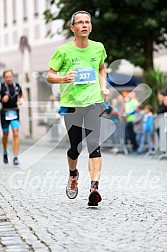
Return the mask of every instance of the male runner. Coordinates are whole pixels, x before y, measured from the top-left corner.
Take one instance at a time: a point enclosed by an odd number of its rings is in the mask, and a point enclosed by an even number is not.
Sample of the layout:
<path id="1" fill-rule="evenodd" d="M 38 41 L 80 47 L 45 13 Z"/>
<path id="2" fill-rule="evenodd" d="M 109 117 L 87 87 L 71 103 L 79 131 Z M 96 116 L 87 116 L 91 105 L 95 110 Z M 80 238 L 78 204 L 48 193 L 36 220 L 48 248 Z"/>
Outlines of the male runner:
<path id="1" fill-rule="evenodd" d="M 13 71 L 9 69 L 4 71 L 3 74 L 4 81 L 1 85 L 0 94 L 1 92 L 1 101 L 2 105 L 1 116 L 1 123 L 3 134 L 2 138 L 3 150 L 3 161 L 6 165 L 8 162 L 8 154 L 7 149 L 9 130 L 9 125 L 11 126 L 13 134 L 13 153 L 14 155 L 13 160 L 13 164 L 15 165 L 19 165 L 18 155 L 19 147 L 19 129 L 20 125 L 19 118 L 19 113 L 18 104 L 21 104 L 23 101 L 23 95 L 22 90 L 19 84 L 13 81 Z"/>
<path id="2" fill-rule="evenodd" d="M 83 138 L 82 133 L 82 124 L 84 123 L 85 132 L 89 156 L 89 168 L 91 180 L 91 186 L 88 204 L 89 206 L 96 205 L 101 201 L 101 196 L 98 190 L 102 161 L 99 143 L 100 127 L 100 114 L 105 110 L 102 106 L 105 97 L 109 96 L 109 91 L 106 87 L 106 73 L 104 65 L 104 61 L 107 56 L 103 44 L 87 39 L 92 29 L 91 18 L 90 14 L 85 11 L 78 11 L 72 15 L 70 28 L 74 35 L 74 40 L 67 43 L 57 48 L 50 60 L 49 63 L 50 70 L 49 70 L 47 79 L 49 83 L 56 84 L 60 84 L 61 99 L 60 100 L 61 106 L 60 113 L 64 114 L 65 124 L 67 129 L 70 142 L 70 148 L 67 153 L 67 157 L 69 168 L 69 178 L 66 190 L 67 196 L 72 199 L 76 197 L 78 192 L 77 182 L 79 175 L 77 168 L 78 157 L 81 151 L 81 143 Z"/>

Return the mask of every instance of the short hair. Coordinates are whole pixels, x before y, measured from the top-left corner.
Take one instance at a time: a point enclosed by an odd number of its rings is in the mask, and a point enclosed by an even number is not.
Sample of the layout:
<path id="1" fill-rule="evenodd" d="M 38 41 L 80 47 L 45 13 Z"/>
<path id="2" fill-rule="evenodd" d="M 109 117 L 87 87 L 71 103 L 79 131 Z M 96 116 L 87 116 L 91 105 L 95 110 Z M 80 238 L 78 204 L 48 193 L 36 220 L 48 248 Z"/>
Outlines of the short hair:
<path id="1" fill-rule="evenodd" d="M 157 93 L 161 95 L 164 96 L 165 96 L 165 91 L 161 91 Z"/>
<path id="2" fill-rule="evenodd" d="M 73 25 L 75 21 L 75 16 L 78 14 L 87 14 L 90 18 L 91 20 L 91 16 L 89 12 L 81 10 L 82 11 L 78 11 L 73 14 L 71 18 L 71 22 L 70 20 L 71 25 Z"/>
<path id="3" fill-rule="evenodd" d="M 142 104 L 141 106 L 140 104 L 137 108 L 140 110 L 144 109 L 143 108 Z"/>
<path id="4" fill-rule="evenodd" d="M 4 78 L 6 73 L 9 72 L 11 72 L 13 76 L 13 70 L 11 69 L 7 69 L 3 71 L 3 78 Z"/>
<path id="5" fill-rule="evenodd" d="M 166 87 L 164 94 L 165 92 L 165 96 L 167 96 L 167 89 Z"/>
<path id="6" fill-rule="evenodd" d="M 150 111 L 152 111 L 152 106 L 150 105 L 145 105 L 144 109 L 145 108 L 146 108 Z"/>

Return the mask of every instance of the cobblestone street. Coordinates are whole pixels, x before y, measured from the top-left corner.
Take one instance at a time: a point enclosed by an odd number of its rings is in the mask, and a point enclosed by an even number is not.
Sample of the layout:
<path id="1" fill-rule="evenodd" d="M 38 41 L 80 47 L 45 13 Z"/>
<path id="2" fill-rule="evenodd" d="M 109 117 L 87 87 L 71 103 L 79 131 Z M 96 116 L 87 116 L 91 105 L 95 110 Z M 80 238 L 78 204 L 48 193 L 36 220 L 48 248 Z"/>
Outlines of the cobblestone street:
<path id="1" fill-rule="evenodd" d="M 32 251 L 43 252 L 47 251 L 60 252 L 66 251 L 71 252 L 87 252 L 91 251 L 102 252 L 110 251 L 113 252 L 163 252 L 167 251 L 167 197 L 166 193 L 167 187 L 167 160 L 160 161 L 152 157 L 138 156 L 114 155 L 109 152 L 103 152 L 103 167 L 99 189 L 103 198 L 98 208 L 88 208 L 87 203 L 90 182 L 87 164 L 87 152 L 83 151 L 82 155 L 80 156 L 78 168 L 80 173 L 78 198 L 70 201 L 66 196 L 65 191 L 68 175 L 65 149 L 55 149 L 49 152 L 49 143 L 47 146 L 41 146 L 40 152 L 48 150 L 48 154 L 27 169 L 17 168 L 13 166 L 11 160 L 9 165 L 4 165 L 1 160 L 0 175 L 0 251 L 21 252 Z M 22 155 L 30 146 L 24 144 L 21 148 Z M 30 162 L 32 158 L 30 154 L 29 158 Z M 38 154 L 34 152 L 34 156 Z"/>

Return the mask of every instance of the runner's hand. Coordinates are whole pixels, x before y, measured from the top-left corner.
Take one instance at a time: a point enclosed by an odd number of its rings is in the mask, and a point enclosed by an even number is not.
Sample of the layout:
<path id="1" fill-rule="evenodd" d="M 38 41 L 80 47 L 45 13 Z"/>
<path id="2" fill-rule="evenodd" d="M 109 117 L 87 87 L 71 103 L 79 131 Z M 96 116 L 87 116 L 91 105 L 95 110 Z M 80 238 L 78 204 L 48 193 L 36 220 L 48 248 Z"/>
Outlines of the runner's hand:
<path id="1" fill-rule="evenodd" d="M 9 96 L 8 95 L 4 95 L 2 99 L 2 100 L 3 103 L 7 103 L 9 100 Z"/>
<path id="2" fill-rule="evenodd" d="M 102 93 L 104 97 L 104 100 L 108 100 L 110 96 L 110 90 L 108 89 L 104 89 L 103 88 Z"/>
<path id="3" fill-rule="evenodd" d="M 64 76 L 64 82 L 67 83 L 74 82 L 75 78 L 77 74 L 77 72 L 73 70 L 69 72 Z"/>
<path id="4" fill-rule="evenodd" d="M 17 101 L 17 105 L 20 105 L 18 106 L 22 105 L 22 104 L 24 100 L 23 98 L 19 98 L 18 103 Z"/>

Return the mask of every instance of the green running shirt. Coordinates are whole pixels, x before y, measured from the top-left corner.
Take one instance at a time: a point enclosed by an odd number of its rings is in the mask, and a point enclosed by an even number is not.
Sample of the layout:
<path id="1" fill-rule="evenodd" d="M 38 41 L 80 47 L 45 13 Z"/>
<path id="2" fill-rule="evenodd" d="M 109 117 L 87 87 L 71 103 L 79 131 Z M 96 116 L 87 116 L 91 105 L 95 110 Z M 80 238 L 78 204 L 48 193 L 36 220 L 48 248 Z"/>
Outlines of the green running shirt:
<path id="1" fill-rule="evenodd" d="M 129 100 L 129 101 L 125 103 L 125 112 L 127 116 L 126 118 L 126 122 L 133 122 L 135 115 L 136 108 L 138 107 L 139 103 L 136 99 L 133 99 Z"/>
<path id="2" fill-rule="evenodd" d="M 99 67 L 104 64 L 104 61 L 107 56 L 105 49 L 102 43 L 89 40 L 89 45 L 85 48 L 78 48 L 74 45 L 72 41 L 69 42 L 57 48 L 51 58 L 49 62 L 49 67 L 58 72 L 62 76 L 66 75 L 69 71 L 73 70 L 77 70 L 77 76 L 74 82 L 68 83 L 64 83 L 60 84 L 60 88 L 61 98 L 60 100 L 61 106 L 68 107 L 85 107 L 95 103 L 100 103 L 104 101 L 99 80 Z"/>

